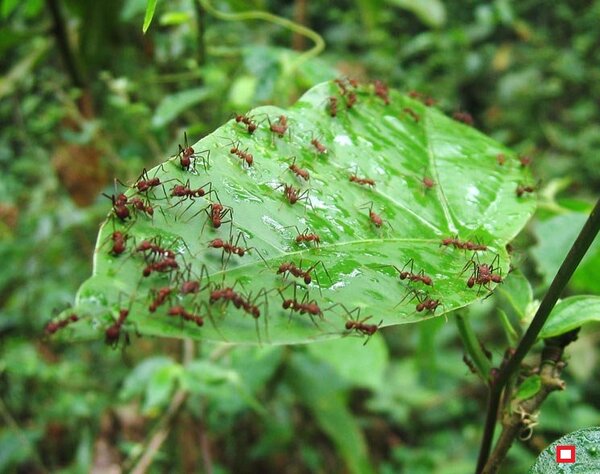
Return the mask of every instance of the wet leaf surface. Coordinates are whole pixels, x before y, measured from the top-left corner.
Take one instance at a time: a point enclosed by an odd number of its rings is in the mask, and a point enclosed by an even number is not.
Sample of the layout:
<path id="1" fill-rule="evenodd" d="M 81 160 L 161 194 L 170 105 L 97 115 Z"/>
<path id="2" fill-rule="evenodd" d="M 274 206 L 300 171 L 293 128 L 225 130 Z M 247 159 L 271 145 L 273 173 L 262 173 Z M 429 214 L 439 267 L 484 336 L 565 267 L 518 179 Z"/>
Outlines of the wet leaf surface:
<path id="1" fill-rule="evenodd" d="M 125 333 L 268 344 L 300 343 L 349 335 L 368 336 L 368 325 L 348 330 L 344 326 L 352 318 L 366 325 L 406 324 L 440 316 L 484 297 L 489 291 L 476 283 L 471 289 L 466 284 L 474 269 L 473 252 L 440 244 L 445 237 L 487 245 L 487 250 L 475 252 L 478 263 L 494 264 L 493 273 L 506 275 L 510 258 L 504 248 L 528 220 L 535 208 L 535 195 L 516 196 L 516 187 L 533 181 L 511 151 L 472 128 L 452 120 L 434 108 L 392 90 L 388 106 L 371 85 L 345 86 L 345 94 L 335 83 L 324 83 L 310 90 L 288 111 L 266 105 L 247 113 L 258 127 L 251 135 L 244 124 L 233 119 L 193 146 L 197 156 L 189 170 L 183 170 L 178 155 L 147 173 L 164 183 L 143 194 L 130 187 L 127 199 L 147 197 L 155 212 L 152 218 L 130 207 L 133 218 L 121 222 L 112 212 L 98 235 L 93 276 L 80 287 L 74 309 L 81 319 L 56 335 L 70 339 L 101 338 L 112 324 L 121 342 Z M 153 261 L 134 249 L 146 240 L 177 253 L 177 269 L 143 276 L 143 270 L 165 258 L 157 255 Z M 241 296 L 238 309 L 233 302 L 208 302 L 212 290 L 231 286 Z M 316 304 L 323 313 L 312 316 L 281 307 L 284 299 Z M 184 199 L 171 195 L 176 184 L 205 189 L 207 196 Z M 433 286 L 401 279 L 394 266 L 417 274 L 421 271 L 432 279 Z M 303 272 L 310 270 L 311 284 L 289 274 L 277 274 L 280 265 L 292 263 Z M 208 245 L 217 238 L 247 249 L 242 257 Z M 213 227 L 209 213 L 211 203 L 221 203 L 227 211 L 219 228 Z M 127 235 L 125 252 L 117 256 L 111 255 L 115 230 Z M 171 296 L 153 312 L 148 311 L 160 288 L 172 288 Z M 204 320 L 201 327 L 190 317 L 168 316 L 169 309 L 177 306 Z M 200 293 L 181 295 L 181 285 L 188 280 L 200 281 Z M 320 245 L 295 241 L 305 231 L 319 235 Z M 270 130 L 284 114 L 288 129 L 280 135 Z M 419 301 L 440 301 L 435 310 L 417 311 Z M 253 155 L 252 166 L 230 151 L 233 147 Z M 293 186 L 300 200 L 290 203 L 283 186 Z M 307 181 L 291 171 L 291 163 L 310 173 Z M 374 180 L 374 186 L 350 180 L 351 175 Z M 119 309 L 130 309 L 122 324 L 118 324 Z M 311 141 L 316 139 L 327 149 L 321 154 Z M 259 308 L 260 317 L 250 316 L 250 304 Z M 333 118 L 330 97 L 336 97 L 337 113 Z M 356 103 L 348 109 L 350 93 L 356 93 Z M 506 158 L 502 165 L 496 158 L 500 153 Z"/>

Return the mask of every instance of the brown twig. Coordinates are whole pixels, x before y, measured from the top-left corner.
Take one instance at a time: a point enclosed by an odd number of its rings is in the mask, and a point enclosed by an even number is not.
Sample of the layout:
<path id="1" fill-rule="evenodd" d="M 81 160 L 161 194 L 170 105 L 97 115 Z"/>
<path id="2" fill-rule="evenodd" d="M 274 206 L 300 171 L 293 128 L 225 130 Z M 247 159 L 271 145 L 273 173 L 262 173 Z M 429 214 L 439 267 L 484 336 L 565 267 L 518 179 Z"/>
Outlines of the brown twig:
<path id="1" fill-rule="evenodd" d="M 502 432 L 481 474 L 495 474 L 498 470 L 514 440 L 519 436 L 526 437 L 531 436 L 533 427 L 537 424 L 537 414 L 541 406 L 551 392 L 565 389 L 565 382 L 559 377 L 564 365 L 561 361 L 565 346 L 576 339 L 577 330 L 562 336 L 546 340 L 546 344 L 542 352 L 539 373 L 541 380 L 541 388 L 536 394 L 525 400 L 512 400 L 511 409 L 504 412 L 502 416 Z"/>
<path id="2" fill-rule="evenodd" d="M 76 60 L 69 42 L 64 19 L 62 15 L 61 8 L 58 0 L 46 0 L 46 3 L 50 12 L 53 22 L 53 33 L 55 37 L 59 51 L 72 82 L 74 86 L 80 89 L 84 89 L 84 78 L 77 64 Z"/>
<path id="3" fill-rule="evenodd" d="M 298 24 L 302 25 L 306 25 L 307 9 L 307 0 L 295 0 L 294 5 L 294 21 Z M 292 39 L 292 49 L 295 51 L 302 51 L 305 49 L 306 45 L 305 37 L 297 32 L 294 32 Z"/>

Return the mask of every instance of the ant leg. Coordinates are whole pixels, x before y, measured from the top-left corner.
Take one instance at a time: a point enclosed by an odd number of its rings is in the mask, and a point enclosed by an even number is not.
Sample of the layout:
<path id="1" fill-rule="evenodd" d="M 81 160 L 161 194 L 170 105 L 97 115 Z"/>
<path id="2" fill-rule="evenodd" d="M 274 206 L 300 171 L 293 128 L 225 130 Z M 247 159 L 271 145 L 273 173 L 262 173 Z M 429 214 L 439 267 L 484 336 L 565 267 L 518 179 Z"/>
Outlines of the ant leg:
<path id="1" fill-rule="evenodd" d="M 415 296 L 419 302 L 420 302 L 418 294 L 418 290 L 417 290 L 413 288 L 409 288 L 404 297 L 393 307 L 396 308 L 399 306 L 405 301 L 408 296 L 412 294 L 412 296 L 408 302 L 409 303 L 415 299 Z"/>
<path id="2" fill-rule="evenodd" d="M 414 259 L 412 258 L 410 258 L 407 262 L 402 268 L 401 271 L 400 269 L 399 271 L 397 267 L 393 265 L 394 268 L 400 273 L 404 272 L 404 271 L 409 264 L 410 266 L 410 274 L 413 274 L 414 270 Z"/>
<path id="3" fill-rule="evenodd" d="M 268 299 L 267 294 L 275 289 L 270 290 L 266 290 L 263 287 L 257 294 L 255 299 L 252 304 L 255 304 L 259 297 L 262 295 L 264 299 L 263 301 L 264 305 L 263 322 L 264 320 L 264 329 L 266 340 L 268 341 L 270 340 L 268 326 L 268 313 L 269 315 L 268 306 Z"/>
<path id="4" fill-rule="evenodd" d="M 321 260 L 317 263 L 320 263 L 322 267 L 330 282 L 330 284 L 332 284 L 334 283 L 326 267 L 322 261 Z"/>
<path id="5" fill-rule="evenodd" d="M 210 167 L 210 155 L 211 151 L 207 149 L 200 152 L 199 153 L 199 154 L 203 154 L 205 153 L 207 154 L 206 158 L 204 157 L 202 157 L 202 162 L 205 172 L 207 172 L 207 167 Z"/>
<path id="6" fill-rule="evenodd" d="M 189 197 L 190 203 L 177 217 L 177 218 L 181 218 L 190 208 L 194 203 L 195 202 L 193 198 Z M 187 199 L 187 197 L 183 199 Z M 188 221 L 185 222 L 189 222 L 189 219 Z"/>
<path id="7" fill-rule="evenodd" d="M 459 274 L 459 276 L 461 276 L 471 267 L 473 268 L 472 277 L 473 275 L 474 277 L 478 267 L 473 258 L 471 258 L 471 259 L 467 261 L 462 270 Z"/>
<path id="8" fill-rule="evenodd" d="M 492 261 L 491 265 L 490 266 L 490 272 L 492 272 L 493 274 L 494 268 L 496 268 L 495 263 L 497 263 L 499 264 L 499 254 L 496 254 L 496 255 Z M 499 267 L 499 265 L 497 266 Z"/>
<path id="9" fill-rule="evenodd" d="M 205 225 L 206 227 L 207 222 L 212 220 L 212 215 L 210 211 L 208 210 L 211 208 L 211 204 L 210 204 L 203 208 L 201 212 L 203 211 L 206 213 L 207 217 L 207 218 L 204 222 L 201 228 L 200 235 L 201 238 L 202 236 L 204 231 Z"/>

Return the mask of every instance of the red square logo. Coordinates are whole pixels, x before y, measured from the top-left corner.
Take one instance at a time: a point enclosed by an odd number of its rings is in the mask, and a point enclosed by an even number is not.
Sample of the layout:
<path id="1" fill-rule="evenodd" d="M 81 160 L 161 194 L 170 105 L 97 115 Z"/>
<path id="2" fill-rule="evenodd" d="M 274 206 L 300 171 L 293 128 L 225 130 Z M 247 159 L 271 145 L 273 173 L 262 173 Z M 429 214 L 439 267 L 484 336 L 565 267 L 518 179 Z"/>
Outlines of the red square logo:
<path id="1" fill-rule="evenodd" d="M 576 449 L 574 445 L 557 445 L 556 448 L 556 463 L 575 463 L 575 449 Z"/>

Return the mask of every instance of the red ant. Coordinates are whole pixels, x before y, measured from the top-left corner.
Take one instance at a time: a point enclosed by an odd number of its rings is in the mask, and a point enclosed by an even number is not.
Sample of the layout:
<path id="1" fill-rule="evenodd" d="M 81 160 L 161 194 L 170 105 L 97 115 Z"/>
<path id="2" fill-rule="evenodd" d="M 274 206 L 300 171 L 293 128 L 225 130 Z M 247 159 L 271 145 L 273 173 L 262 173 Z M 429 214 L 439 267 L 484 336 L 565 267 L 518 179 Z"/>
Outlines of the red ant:
<path id="1" fill-rule="evenodd" d="M 505 164 L 506 160 L 506 158 L 504 154 L 501 153 L 496 156 L 496 160 L 498 164 L 499 165 L 501 166 Z"/>
<path id="2" fill-rule="evenodd" d="M 479 373 L 474 364 L 472 360 L 465 354 L 464 354 L 462 359 L 465 364 L 468 368 L 470 372 L 476 375 L 480 374 Z"/>
<path id="3" fill-rule="evenodd" d="M 152 217 L 154 212 L 154 211 L 153 207 L 149 204 L 145 204 L 143 200 L 137 197 L 132 197 L 129 202 L 133 207 L 134 209 L 138 211 L 146 214 L 147 216 Z"/>
<path id="4" fill-rule="evenodd" d="M 112 200 L 113 207 L 113 211 L 117 218 L 124 221 L 131 217 L 130 209 L 126 206 L 129 202 L 128 198 L 125 194 L 121 193 L 116 196 L 114 195 L 108 195 L 104 193 L 102 195 Z"/>
<path id="5" fill-rule="evenodd" d="M 323 154 L 327 153 L 327 148 L 315 138 L 313 138 L 312 140 L 311 138 L 311 143 L 312 144 L 319 154 Z"/>
<path id="6" fill-rule="evenodd" d="M 233 237 L 231 235 L 229 240 L 225 241 L 219 238 L 211 240 L 208 244 L 208 248 L 222 249 L 222 265 L 225 254 L 229 254 L 225 265 L 229 262 L 230 255 L 236 255 L 242 257 L 251 250 L 255 250 L 264 262 L 264 259 L 260 253 L 253 247 L 245 247 L 237 246 L 241 238 L 247 246 L 245 235 L 240 230 L 234 245 L 233 241 Z"/>
<path id="7" fill-rule="evenodd" d="M 437 102 L 436 100 L 419 92 L 413 90 L 408 93 L 408 96 L 414 99 L 416 99 L 420 101 L 427 106 L 431 106 L 436 104 Z"/>
<path id="8" fill-rule="evenodd" d="M 200 290 L 200 282 L 193 280 L 187 280 L 182 283 L 181 290 L 180 289 L 181 294 L 195 294 L 199 292 Z"/>
<path id="9" fill-rule="evenodd" d="M 330 96 L 328 99 L 328 109 L 331 117 L 335 117 L 337 116 L 338 98 L 334 96 Z"/>
<path id="10" fill-rule="evenodd" d="M 354 331 L 368 337 L 362 345 L 366 345 L 370 338 L 372 336 L 376 333 L 383 322 L 383 319 L 378 325 L 372 324 L 366 324 L 364 323 L 373 317 L 369 316 L 361 320 L 360 317 L 361 308 L 358 307 L 351 311 L 345 310 L 350 317 L 350 319 L 346 321 L 344 326 L 347 331 Z M 356 317 L 352 319 L 352 314 L 356 312 Z"/>
<path id="11" fill-rule="evenodd" d="M 419 302 L 416 306 L 416 310 L 417 312 L 421 312 L 425 310 L 430 311 L 434 313 L 438 306 L 441 304 L 439 299 L 434 300 L 427 296 L 424 300 L 420 301 Z"/>
<path id="12" fill-rule="evenodd" d="M 255 319 L 259 318 L 261 314 L 260 309 L 254 302 L 264 293 L 265 297 L 267 293 L 263 288 L 252 301 L 251 296 L 245 297 L 234 291 L 233 287 L 227 287 L 222 289 L 218 288 L 212 291 L 211 292 L 209 300 L 210 304 L 213 304 L 220 300 L 233 303 L 236 308 L 243 309 L 246 313 L 251 315 Z"/>
<path id="13" fill-rule="evenodd" d="M 374 84 L 374 93 L 384 101 L 385 105 L 389 105 L 390 101 L 389 96 L 389 89 L 387 85 L 383 82 L 379 80 L 375 80 L 373 84 Z"/>
<path id="14" fill-rule="evenodd" d="M 181 317 L 185 321 L 190 321 L 196 323 L 196 325 L 200 327 L 203 326 L 204 322 L 203 318 L 201 316 L 193 314 L 187 311 L 181 306 L 174 306 L 169 309 L 167 314 L 170 316 Z"/>
<path id="15" fill-rule="evenodd" d="M 357 100 L 357 96 L 355 92 L 351 90 L 348 90 L 348 86 L 356 88 L 358 84 L 356 81 L 348 79 L 347 80 L 335 79 L 334 82 L 338 87 L 341 96 L 345 97 L 346 105 L 347 108 L 350 109 L 356 104 Z M 334 96 L 329 98 L 330 104 L 330 112 L 332 107 L 332 99 L 335 99 L 336 103 L 335 106 L 337 114 L 337 100 Z"/>
<path id="16" fill-rule="evenodd" d="M 125 233 L 118 231 L 114 231 L 111 237 L 113 244 L 110 253 L 116 256 L 121 255 L 126 249 L 126 241 L 128 237 Z"/>
<path id="17" fill-rule="evenodd" d="M 410 116 L 414 121 L 418 123 L 420 120 L 420 115 L 418 114 L 412 109 L 408 107 L 404 107 L 406 108 L 403 108 L 403 112 Z"/>
<path id="18" fill-rule="evenodd" d="M 192 146 L 189 146 L 188 143 L 187 135 L 184 131 L 185 146 L 183 147 L 179 146 L 179 150 L 178 154 L 180 161 L 181 168 L 188 171 L 192 165 L 192 158 L 194 164 L 193 171 L 195 171 L 195 165 L 197 158 L 197 154 Z M 207 157 L 203 159 L 203 165 L 206 171 L 206 165 L 210 158 L 210 150 L 206 150 L 200 153 L 208 153 Z"/>
<path id="19" fill-rule="evenodd" d="M 516 189 L 516 193 L 517 197 L 521 197 L 526 193 L 532 193 L 536 191 L 536 188 L 532 186 L 519 184 Z"/>
<path id="20" fill-rule="evenodd" d="M 431 97 L 425 97 L 423 101 L 424 105 L 425 105 L 429 107 L 435 105 L 437 102 L 437 100 Z"/>
<path id="21" fill-rule="evenodd" d="M 246 163 L 248 167 L 251 167 L 253 163 L 253 155 L 245 151 L 240 150 L 238 146 L 233 144 L 231 150 L 230 148 L 230 153 L 236 155 Z"/>
<path id="22" fill-rule="evenodd" d="M 151 292 L 154 296 L 152 301 L 148 308 L 150 312 L 154 313 L 158 307 L 165 303 L 165 302 L 172 293 L 173 289 L 169 287 L 164 287 L 157 290 L 152 289 Z"/>
<path id="23" fill-rule="evenodd" d="M 135 188 L 137 188 L 138 192 L 141 193 L 149 191 L 149 190 L 162 184 L 158 177 L 150 178 L 149 177 L 146 169 L 144 169 L 134 185 Z"/>
<path id="24" fill-rule="evenodd" d="M 487 251 L 487 246 L 483 244 L 476 243 L 469 241 L 460 241 L 456 235 L 455 237 L 451 237 L 442 239 L 441 245 L 448 246 L 452 246 L 455 248 L 464 250 L 475 251 Z"/>
<path id="25" fill-rule="evenodd" d="M 465 272 L 472 264 L 473 268 L 473 272 L 467 281 L 467 285 L 470 289 L 476 284 L 478 284 L 480 288 L 484 287 L 491 292 L 490 283 L 496 283 L 498 284 L 503 282 L 502 274 L 494 273 L 496 268 L 494 263 L 499 262 L 499 255 L 496 255 L 491 264 L 485 264 L 487 263 L 480 264 L 473 259 L 477 257 L 476 253 L 465 266 L 461 274 Z"/>
<path id="26" fill-rule="evenodd" d="M 432 178 L 426 176 L 422 178 L 422 183 L 425 189 L 425 190 L 430 189 L 434 187 L 436 183 L 434 182 Z"/>
<path id="27" fill-rule="evenodd" d="M 294 186 L 284 184 L 280 184 L 276 189 L 283 187 L 284 189 L 284 195 L 288 202 L 292 205 L 296 203 L 300 200 L 304 200 L 308 202 L 308 190 L 301 192 L 301 189 L 292 187 Z"/>
<path id="28" fill-rule="evenodd" d="M 183 295 L 200 293 L 198 292 L 202 291 L 207 286 L 203 287 L 201 285 L 203 277 L 208 277 L 208 270 L 206 266 L 202 264 L 200 276 L 198 278 L 192 279 L 191 264 L 186 266 L 186 271 L 178 273 L 175 281 L 179 281 L 183 280 L 181 284 L 180 293 Z"/>
<path id="29" fill-rule="evenodd" d="M 371 178 L 361 178 L 354 174 L 351 174 L 348 181 L 356 183 L 360 185 L 364 185 L 375 186 L 375 181 Z"/>
<path id="30" fill-rule="evenodd" d="M 519 157 L 519 160 L 522 167 L 527 167 L 531 164 L 532 160 L 531 156 L 523 155 Z"/>
<path id="31" fill-rule="evenodd" d="M 195 198 L 201 198 L 213 193 L 212 186 L 211 182 L 207 183 L 196 189 L 191 189 L 189 180 L 187 180 L 185 184 L 176 184 L 171 190 L 171 196 L 179 197 L 183 198 L 170 207 L 174 207 L 189 199 L 191 201 L 189 205 L 180 213 L 180 216 L 184 214 L 194 203 Z M 208 186 L 208 192 L 203 188 Z M 196 213 L 192 218 L 198 214 Z"/>
<path id="32" fill-rule="evenodd" d="M 211 222 L 213 226 L 213 228 L 218 229 L 224 223 L 231 222 L 222 220 L 228 215 L 226 214 L 232 215 L 232 208 L 225 208 L 221 203 L 217 202 L 215 203 L 211 203 L 208 207 L 204 209 L 208 215 Z"/>
<path id="33" fill-rule="evenodd" d="M 247 130 L 249 134 L 253 134 L 256 129 L 257 129 L 257 125 L 251 118 L 246 115 L 234 114 L 235 116 L 235 121 L 238 123 L 243 123 L 247 128 Z"/>
<path id="34" fill-rule="evenodd" d="M 165 257 L 172 260 L 175 259 L 176 255 L 172 250 L 163 248 L 158 244 L 147 240 L 143 240 L 136 248 L 136 252 L 142 252 L 144 253 L 150 251 L 150 254 L 156 257 L 160 256 Z"/>
<path id="35" fill-rule="evenodd" d="M 428 293 L 420 290 L 411 289 L 398 304 L 398 305 L 402 303 L 409 295 L 413 295 L 409 302 L 416 298 L 418 302 L 415 307 L 417 312 L 422 312 L 425 310 L 435 313 L 438 306 L 443 305 L 439 299 L 435 299 L 430 298 Z"/>
<path id="36" fill-rule="evenodd" d="M 466 241 L 462 243 L 463 247 L 463 249 L 471 251 L 485 251 L 487 250 L 487 246 L 483 244 L 475 243 L 474 243 L 470 241 Z"/>
<path id="37" fill-rule="evenodd" d="M 347 92 L 347 88 L 345 83 L 343 79 L 334 79 L 333 82 L 338 86 L 340 93 L 340 95 L 345 96 Z"/>
<path id="38" fill-rule="evenodd" d="M 320 263 L 323 268 L 329 279 L 331 282 L 331 278 L 323 262 L 319 260 L 306 270 L 301 269 L 302 264 L 298 267 L 292 262 L 285 262 L 280 265 L 276 273 L 284 275 L 284 279 L 287 273 L 292 275 L 297 278 L 302 278 L 305 284 L 309 285 L 312 281 L 311 273 Z"/>
<path id="39" fill-rule="evenodd" d="M 459 111 L 457 111 L 453 113 L 452 117 L 456 120 L 470 126 L 474 126 L 474 120 L 472 116 L 472 115 L 467 112 Z"/>
<path id="40" fill-rule="evenodd" d="M 377 228 L 381 228 L 384 222 L 383 218 L 378 214 L 373 211 L 373 204 L 371 201 L 369 209 L 369 218 L 372 224 Z"/>
<path id="41" fill-rule="evenodd" d="M 165 273 L 170 272 L 179 268 L 178 264 L 174 258 L 166 257 L 164 259 L 149 263 L 143 270 L 143 276 L 146 277 L 150 276 L 152 272 L 156 272 Z"/>
<path id="42" fill-rule="evenodd" d="M 323 320 L 323 311 L 317 304 L 316 300 L 308 300 L 308 293 L 305 294 L 301 301 L 298 301 L 296 294 L 297 287 L 296 283 L 292 283 L 294 290 L 293 298 L 287 300 L 284 296 L 282 290 L 278 290 L 283 301 L 281 306 L 285 310 L 290 310 L 290 321 L 292 313 L 296 312 L 302 315 L 307 313 L 315 325 L 316 323 L 313 317 L 317 316 Z M 287 289 L 290 285 L 283 289 Z"/>
<path id="43" fill-rule="evenodd" d="M 245 242 L 245 238 L 242 232 L 240 232 L 234 245 L 231 237 L 229 241 L 224 241 L 223 239 L 217 238 L 209 242 L 208 246 L 212 248 L 218 249 L 222 249 L 223 253 L 234 254 L 243 257 L 247 251 L 251 250 L 253 248 L 247 248 L 241 247 L 237 245 L 241 237 Z"/>
<path id="44" fill-rule="evenodd" d="M 75 314 L 71 314 L 70 316 L 62 320 L 54 322 L 49 322 L 45 327 L 45 332 L 50 335 L 54 334 L 54 333 L 70 324 L 78 321 L 79 317 Z"/>
<path id="45" fill-rule="evenodd" d="M 350 109 L 356 104 L 357 100 L 357 96 L 355 92 L 351 91 L 350 91 L 347 96 L 346 99 L 346 105 L 348 109 Z"/>
<path id="46" fill-rule="evenodd" d="M 121 329 L 127 318 L 129 314 L 129 309 L 120 309 L 119 312 L 119 316 L 116 322 L 115 322 L 105 330 L 105 342 L 115 348 L 120 339 Z M 126 335 L 126 341 L 128 341 L 128 337 Z"/>
<path id="47" fill-rule="evenodd" d="M 302 243 L 309 243 L 314 242 L 315 246 L 319 247 L 320 243 L 320 236 L 314 233 L 310 233 L 308 227 L 302 232 L 300 232 L 297 226 L 293 225 L 294 226 L 289 226 L 295 228 L 298 234 L 295 238 L 295 242 L 299 244 Z"/>
<path id="48" fill-rule="evenodd" d="M 463 249 L 463 243 L 459 240 L 457 236 L 453 237 L 442 238 L 441 245 L 446 246 L 453 246 L 454 248 Z"/>
<path id="49" fill-rule="evenodd" d="M 289 169 L 296 175 L 302 178 L 307 181 L 309 180 L 310 176 L 308 171 L 299 167 L 299 166 L 295 164 L 296 160 L 295 156 L 292 164 L 289 165 Z"/>
<path id="50" fill-rule="evenodd" d="M 428 286 L 433 286 L 432 278 L 424 274 L 424 270 L 422 270 L 416 274 L 414 272 L 414 259 L 411 258 L 404 266 L 401 270 L 394 266 L 393 267 L 398 271 L 400 279 L 403 280 L 407 279 L 412 282 L 420 282 Z M 410 265 L 410 271 L 405 270 L 408 265 Z"/>
<path id="51" fill-rule="evenodd" d="M 287 117 L 285 115 L 281 115 L 276 123 L 270 123 L 270 129 L 273 133 L 277 134 L 280 138 L 283 137 L 288 129 Z"/>
<path id="52" fill-rule="evenodd" d="M 203 197 L 208 194 L 212 193 L 211 183 L 208 183 L 196 189 L 191 189 L 189 180 L 187 180 L 185 184 L 176 184 L 171 190 L 170 196 L 181 197 L 185 199 L 189 199 L 193 200 L 194 198 Z M 210 190 L 207 193 L 203 188 L 208 185 Z"/>

